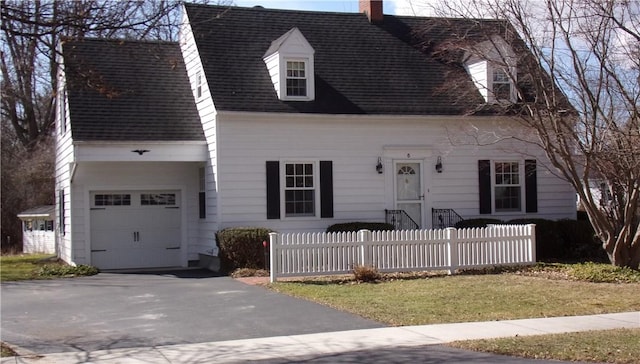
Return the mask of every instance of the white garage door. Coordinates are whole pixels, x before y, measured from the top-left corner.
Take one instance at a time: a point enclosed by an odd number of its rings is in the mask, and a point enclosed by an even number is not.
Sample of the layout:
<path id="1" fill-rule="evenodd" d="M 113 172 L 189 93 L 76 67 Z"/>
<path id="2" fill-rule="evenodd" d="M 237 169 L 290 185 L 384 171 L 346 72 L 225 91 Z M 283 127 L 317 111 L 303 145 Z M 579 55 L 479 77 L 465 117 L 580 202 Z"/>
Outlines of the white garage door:
<path id="1" fill-rule="evenodd" d="M 90 193 L 91 201 L 91 263 L 101 269 L 148 268 L 180 266 L 181 228 L 180 195 L 179 191 L 95 191 Z"/>

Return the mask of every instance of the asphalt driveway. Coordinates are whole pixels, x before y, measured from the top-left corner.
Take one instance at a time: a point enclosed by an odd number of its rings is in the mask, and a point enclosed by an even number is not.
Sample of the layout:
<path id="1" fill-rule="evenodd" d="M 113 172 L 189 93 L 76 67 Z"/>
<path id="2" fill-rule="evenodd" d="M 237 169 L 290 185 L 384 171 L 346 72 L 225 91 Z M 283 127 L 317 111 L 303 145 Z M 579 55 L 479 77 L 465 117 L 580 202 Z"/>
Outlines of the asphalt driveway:
<path id="1" fill-rule="evenodd" d="M 193 343 L 326 332 L 381 327 L 381 324 L 317 304 L 276 293 L 262 287 L 247 285 L 228 277 L 219 277 L 205 270 L 153 273 L 103 273 L 90 277 L 41 281 L 7 282 L 1 284 L 1 340 L 38 353 L 47 353 L 71 351 L 91 351 L 108 349 Z"/>

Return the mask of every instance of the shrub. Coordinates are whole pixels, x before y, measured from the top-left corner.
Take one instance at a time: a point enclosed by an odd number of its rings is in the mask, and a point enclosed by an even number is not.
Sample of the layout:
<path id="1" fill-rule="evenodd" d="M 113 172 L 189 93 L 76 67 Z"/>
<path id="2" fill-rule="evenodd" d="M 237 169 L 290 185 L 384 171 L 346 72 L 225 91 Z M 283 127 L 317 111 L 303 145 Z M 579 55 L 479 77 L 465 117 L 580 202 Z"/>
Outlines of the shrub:
<path id="1" fill-rule="evenodd" d="M 263 269 L 245 268 L 239 268 L 235 270 L 230 274 L 232 278 L 254 277 L 269 277 L 269 271 Z"/>
<path id="2" fill-rule="evenodd" d="M 375 282 L 381 280 L 382 276 L 374 266 L 357 265 L 353 267 L 353 272 L 355 280 L 359 282 Z"/>
<path id="3" fill-rule="evenodd" d="M 236 227 L 221 230 L 216 233 L 216 239 L 220 254 L 221 267 L 223 271 L 231 271 L 238 268 L 264 269 L 265 265 L 265 249 L 263 245 L 263 241 L 269 241 L 269 234 L 273 231 L 265 228 L 251 227 Z"/>
<path id="4" fill-rule="evenodd" d="M 502 220 L 490 218 L 479 218 L 475 219 L 469 219 L 460 221 L 455 224 L 455 228 L 461 229 L 462 228 L 470 228 L 485 227 L 489 224 L 501 224 L 505 223 Z"/>
<path id="5" fill-rule="evenodd" d="M 327 228 L 326 232 L 356 232 L 364 229 L 372 231 L 381 231 L 394 230 L 394 226 L 391 224 L 380 222 L 350 222 L 348 223 L 341 223 L 332 225 Z"/>
<path id="6" fill-rule="evenodd" d="M 627 267 L 618 267 L 608 264 L 599 264 L 591 262 L 574 264 L 567 266 L 569 276 L 577 280 L 587 281 L 595 283 L 640 283 L 640 271 L 636 271 Z"/>
<path id="7" fill-rule="evenodd" d="M 596 236 L 593 228 L 588 220 L 575 220 L 563 219 L 556 222 L 557 229 L 564 243 L 565 249 L 563 258 L 576 261 L 587 261 L 608 262 L 608 258 L 602 246 L 600 241 Z"/>
<path id="8" fill-rule="evenodd" d="M 566 245 L 559 232 L 557 222 L 552 220 L 531 218 L 533 219 L 516 219 L 506 222 L 509 224 L 536 224 L 536 257 L 538 261 L 561 259 L 566 256 Z"/>
<path id="9" fill-rule="evenodd" d="M 85 265 L 72 266 L 63 264 L 45 264 L 39 268 L 36 272 L 37 276 L 42 277 L 59 277 L 82 276 L 89 276 L 94 275 L 99 273 L 99 271 L 96 267 Z"/>

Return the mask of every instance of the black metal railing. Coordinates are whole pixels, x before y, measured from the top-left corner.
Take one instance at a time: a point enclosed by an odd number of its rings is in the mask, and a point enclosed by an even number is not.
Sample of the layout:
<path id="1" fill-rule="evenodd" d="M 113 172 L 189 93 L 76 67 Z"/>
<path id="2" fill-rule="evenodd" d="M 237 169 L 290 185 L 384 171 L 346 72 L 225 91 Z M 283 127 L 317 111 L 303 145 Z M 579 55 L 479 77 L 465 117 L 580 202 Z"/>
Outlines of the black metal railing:
<path id="1" fill-rule="evenodd" d="M 409 230 L 418 229 L 421 227 L 403 210 L 389 210 L 385 209 L 386 223 L 390 224 L 394 226 L 396 230 Z"/>
<path id="2" fill-rule="evenodd" d="M 459 222 L 464 220 L 461 216 L 452 209 L 440 209 L 432 208 L 432 229 L 440 229 L 449 227 L 453 227 Z"/>

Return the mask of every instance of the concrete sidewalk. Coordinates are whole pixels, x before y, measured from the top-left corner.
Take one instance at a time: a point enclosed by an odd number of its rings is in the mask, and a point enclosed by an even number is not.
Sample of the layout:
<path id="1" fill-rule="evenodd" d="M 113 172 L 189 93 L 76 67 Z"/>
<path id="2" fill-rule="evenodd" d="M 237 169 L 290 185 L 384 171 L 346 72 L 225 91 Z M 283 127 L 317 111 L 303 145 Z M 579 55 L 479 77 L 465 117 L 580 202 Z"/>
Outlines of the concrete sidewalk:
<path id="1" fill-rule="evenodd" d="M 621 328 L 640 328 L 640 311 L 610 314 L 484 322 L 459 323 L 370 329 L 228 341 L 140 348 L 105 350 L 90 352 L 73 352 L 5 358 L 0 363 L 49 363 L 53 364 L 86 363 L 112 364 L 137 363 L 235 363 L 254 361 L 281 363 L 301 361 L 310 362 L 357 362 L 372 355 L 377 358 L 376 362 L 401 362 L 391 349 L 423 347 L 460 340 L 552 334 Z M 438 352 L 439 358 L 436 362 L 461 362 L 475 361 L 471 358 L 460 359 L 459 352 L 445 349 Z M 500 363 L 531 363 L 531 360 L 501 357 Z M 448 361 L 446 355 L 458 355 L 457 359 Z M 359 357 L 347 355 L 355 352 L 361 353 Z M 491 362 L 484 356 L 485 362 Z M 424 350 L 419 355 L 426 355 Z"/>

